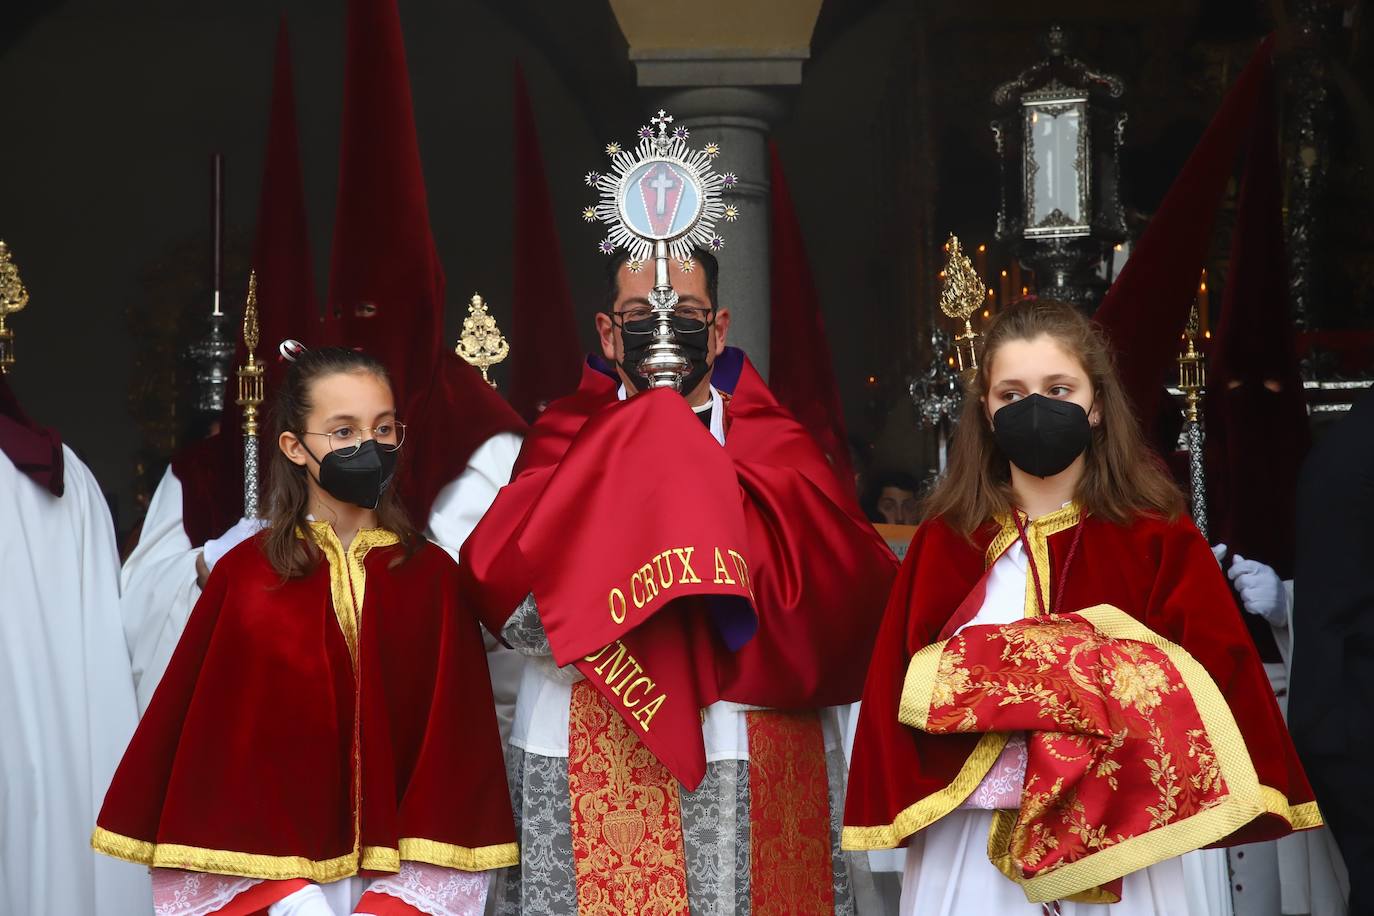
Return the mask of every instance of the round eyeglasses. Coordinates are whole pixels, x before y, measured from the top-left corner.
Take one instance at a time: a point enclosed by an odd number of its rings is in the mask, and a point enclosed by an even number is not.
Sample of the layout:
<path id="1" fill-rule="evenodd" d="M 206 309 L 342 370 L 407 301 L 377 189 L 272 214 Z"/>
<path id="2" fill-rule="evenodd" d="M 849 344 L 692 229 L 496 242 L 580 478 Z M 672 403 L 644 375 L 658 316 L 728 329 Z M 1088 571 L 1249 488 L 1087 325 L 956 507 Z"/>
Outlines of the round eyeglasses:
<path id="1" fill-rule="evenodd" d="M 393 452 L 399 449 L 405 440 L 406 424 L 398 421 L 393 421 L 370 428 L 362 428 L 351 426 L 341 426 L 329 432 L 319 432 L 305 431 L 303 435 L 326 436 L 331 451 L 343 458 L 350 457 L 358 452 L 366 438 L 370 438 L 382 451 Z"/>

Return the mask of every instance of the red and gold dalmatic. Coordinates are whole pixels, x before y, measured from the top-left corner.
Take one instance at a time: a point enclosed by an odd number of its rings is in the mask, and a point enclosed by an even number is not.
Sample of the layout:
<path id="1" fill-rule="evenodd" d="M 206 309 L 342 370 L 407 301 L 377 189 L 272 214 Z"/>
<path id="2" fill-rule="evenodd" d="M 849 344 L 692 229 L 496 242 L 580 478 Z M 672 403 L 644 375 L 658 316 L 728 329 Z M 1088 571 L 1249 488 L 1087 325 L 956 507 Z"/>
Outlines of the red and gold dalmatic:
<path id="1" fill-rule="evenodd" d="M 1028 759 L 1020 809 L 996 812 L 989 841 L 989 858 L 1035 902 L 1062 899 L 1107 903 L 1119 899 L 1121 876 L 1200 847 L 1261 841 L 1322 824 L 1319 812 L 1251 642 L 1210 549 L 1190 521 L 1141 518 L 1125 527 L 1086 516 L 1071 506 L 1026 525 L 1029 554 L 1025 619 L 1006 625 L 968 625 L 982 605 L 987 570 L 1020 536 L 1012 519 L 986 524 L 967 540 L 936 518 L 918 528 L 890 600 L 866 686 L 851 768 L 843 841 L 846 849 L 891 849 L 959 806 L 985 777 L 1012 733 L 1028 732 Z"/>
<path id="2" fill-rule="evenodd" d="M 551 405 L 534 424 L 512 478 L 462 549 L 465 592 L 491 631 L 499 633 L 526 596 L 533 593 L 555 664 L 575 667 L 586 679 L 574 685 L 570 711 L 568 772 L 579 913 L 689 912 L 679 798 L 698 787 L 706 771 L 701 711 L 721 700 L 765 708 L 748 712 L 752 913 L 822 913 L 834 894 L 824 742 L 817 708 L 855 701 L 896 562 L 805 430 L 775 400 L 741 353 L 726 348 L 712 381 L 724 394 L 724 448 L 677 393 L 660 389 L 619 401 L 615 377 L 589 366 L 576 393 Z"/>
<path id="3" fill-rule="evenodd" d="M 323 883 L 361 873 L 397 872 L 403 860 L 479 872 L 519 861 L 484 651 L 477 621 L 457 603 L 457 565 L 439 548 L 427 542 L 406 561 L 394 534 L 377 528 L 360 531 L 346 551 L 326 523 L 313 523 L 311 534 L 325 557 L 310 575 L 282 582 L 254 538 L 236 548 L 217 563 L 154 697 L 113 779 L 92 840 L 97 851 L 145 865 L 273 880 L 302 879 Z"/>

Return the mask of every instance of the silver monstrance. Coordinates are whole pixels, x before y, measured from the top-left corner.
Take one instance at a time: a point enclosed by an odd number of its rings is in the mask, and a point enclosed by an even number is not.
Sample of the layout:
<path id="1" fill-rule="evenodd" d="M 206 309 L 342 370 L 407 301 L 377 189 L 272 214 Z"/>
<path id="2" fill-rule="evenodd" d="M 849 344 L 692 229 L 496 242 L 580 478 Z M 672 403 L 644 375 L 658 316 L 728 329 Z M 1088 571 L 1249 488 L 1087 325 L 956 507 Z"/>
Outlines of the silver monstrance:
<path id="1" fill-rule="evenodd" d="M 685 126 L 671 127 L 674 118 L 661 108 L 649 124 L 638 130 L 639 144 L 629 152 L 613 141 L 605 148 L 613 163 L 609 173 L 588 172 L 584 181 L 599 192 L 599 204 L 581 211 L 586 222 L 601 221 L 609 231 L 598 247 L 603 254 L 612 255 L 618 247 L 628 250 L 630 271 L 639 272 L 649 258 L 653 258 L 655 283 L 649 298 L 655 321 L 653 339 L 636 370 L 655 388 L 670 387 L 677 391 L 692 367 L 677 341 L 671 321 L 678 298 L 669 276 L 669 258 L 677 260 L 685 271 L 693 268 L 693 253 L 700 247 L 716 253 L 723 247 L 723 239 L 715 232 L 716 220 L 735 221 L 739 211 L 723 202 L 721 193 L 738 182 L 734 173 L 716 174 L 711 164 L 721 151 L 714 141 L 693 152 L 687 145 L 689 131 Z"/>

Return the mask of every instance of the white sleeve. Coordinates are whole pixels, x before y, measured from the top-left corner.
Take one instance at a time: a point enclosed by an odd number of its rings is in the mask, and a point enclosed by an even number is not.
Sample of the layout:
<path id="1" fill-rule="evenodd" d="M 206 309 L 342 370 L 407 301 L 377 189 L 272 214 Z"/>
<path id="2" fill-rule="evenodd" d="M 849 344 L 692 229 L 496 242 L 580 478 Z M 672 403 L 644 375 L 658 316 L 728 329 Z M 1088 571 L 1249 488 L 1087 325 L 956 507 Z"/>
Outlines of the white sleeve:
<path id="1" fill-rule="evenodd" d="M 522 444 L 522 437 L 513 433 L 500 433 L 487 440 L 475 450 L 462 474 L 443 488 L 436 497 L 429 520 L 429 537 L 457 558 L 458 551 L 492 503 L 501 487 L 508 483 Z"/>
<path id="2" fill-rule="evenodd" d="M 145 711 L 178 642 L 190 613 L 200 594 L 195 565 L 200 549 L 193 549 L 183 526 L 181 485 L 169 467 L 156 489 L 143 524 L 138 545 L 126 561 L 121 572 L 121 615 L 131 658 L 140 716 Z"/>
<path id="3" fill-rule="evenodd" d="M 513 433 L 498 433 L 475 450 L 461 475 L 442 489 L 436 498 L 429 520 L 429 537 L 450 553 L 457 561 L 460 548 L 492 503 L 501 487 L 508 483 L 522 444 L 522 437 Z M 482 634 L 487 654 L 499 728 L 503 746 L 509 737 L 515 709 L 515 700 L 522 674 L 523 657 L 501 645 L 484 627 Z"/>

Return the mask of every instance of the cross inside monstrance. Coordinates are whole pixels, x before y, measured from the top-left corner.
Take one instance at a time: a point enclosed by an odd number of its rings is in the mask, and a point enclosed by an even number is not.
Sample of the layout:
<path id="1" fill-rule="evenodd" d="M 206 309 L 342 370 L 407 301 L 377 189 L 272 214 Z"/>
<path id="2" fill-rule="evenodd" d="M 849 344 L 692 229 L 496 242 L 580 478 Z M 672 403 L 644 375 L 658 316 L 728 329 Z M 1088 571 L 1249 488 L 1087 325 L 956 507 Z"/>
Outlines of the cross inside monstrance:
<path id="1" fill-rule="evenodd" d="M 613 164 L 610 173 L 588 172 L 583 180 L 599 192 L 600 202 L 581 211 L 586 222 L 602 221 L 609 232 L 597 248 L 609 256 L 620 246 L 629 252 L 629 270 L 638 271 L 652 258 L 655 282 L 648 300 L 654 314 L 653 339 L 636 369 L 654 387 L 678 387 L 690 369 L 690 362 L 683 354 L 671 324 L 677 297 L 670 280 L 669 259 L 675 259 L 688 271 L 698 247 L 715 253 L 723 247 L 723 240 L 715 231 L 716 220 L 734 221 L 739 211 L 722 203 L 721 193 L 737 184 L 734 173 L 715 174 L 711 162 L 721 151 L 713 141 L 696 151 L 687 146 L 689 131 L 684 125 L 668 130 L 674 119 L 662 109 L 638 132 L 639 144 L 631 151 L 615 141 L 605 146 Z"/>

